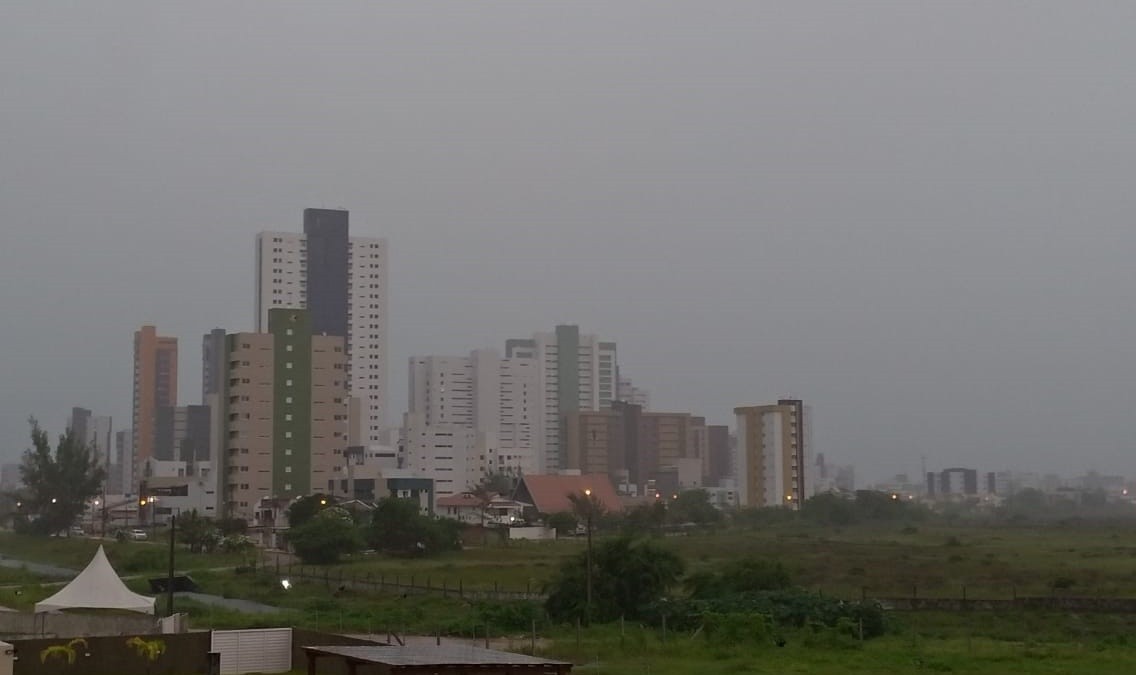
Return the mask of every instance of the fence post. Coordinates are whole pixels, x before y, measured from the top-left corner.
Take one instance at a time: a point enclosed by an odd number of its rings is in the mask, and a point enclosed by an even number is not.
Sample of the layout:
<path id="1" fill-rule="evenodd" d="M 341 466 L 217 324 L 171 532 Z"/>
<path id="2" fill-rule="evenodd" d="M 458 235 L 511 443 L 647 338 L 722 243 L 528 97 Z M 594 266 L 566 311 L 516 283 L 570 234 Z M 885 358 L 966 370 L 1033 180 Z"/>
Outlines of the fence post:
<path id="1" fill-rule="evenodd" d="M 662 618 L 662 643 L 665 644 L 667 637 L 667 615 L 663 613 Z"/>
<path id="2" fill-rule="evenodd" d="M 428 595 L 431 590 L 431 578 L 428 576 L 426 580 L 426 588 Z"/>
<path id="3" fill-rule="evenodd" d="M 576 644 L 578 650 L 581 645 L 581 624 L 580 617 L 577 616 L 576 621 Z"/>
<path id="4" fill-rule="evenodd" d="M 459 598 L 464 598 L 463 580 L 459 578 L 459 586 L 458 590 L 459 594 Z"/>
<path id="5" fill-rule="evenodd" d="M 447 584 L 446 580 L 443 577 L 442 584 L 442 594 L 443 598 L 444 598 L 448 597 Z"/>
<path id="6" fill-rule="evenodd" d="M 535 657 L 536 639 L 536 621 L 534 617 L 531 621 L 530 655 Z"/>
<path id="7" fill-rule="evenodd" d="M 490 645 L 489 630 L 489 626 L 488 622 L 485 626 L 484 643 L 485 649 L 489 649 Z"/>
<path id="8" fill-rule="evenodd" d="M 325 567 L 324 574 L 325 587 L 330 588 L 330 570 Z"/>

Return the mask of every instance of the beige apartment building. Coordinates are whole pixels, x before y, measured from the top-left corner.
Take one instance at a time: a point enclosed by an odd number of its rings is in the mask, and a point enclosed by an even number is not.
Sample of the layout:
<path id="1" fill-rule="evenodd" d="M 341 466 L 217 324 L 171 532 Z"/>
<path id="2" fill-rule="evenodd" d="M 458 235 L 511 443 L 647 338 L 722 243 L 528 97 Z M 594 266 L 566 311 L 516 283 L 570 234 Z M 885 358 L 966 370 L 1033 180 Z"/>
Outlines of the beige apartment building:
<path id="1" fill-rule="evenodd" d="M 735 408 L 737 424 L 737 451 L 736 468 L 739 506 L 780 506 L 798 508 L 802 501 L 811 495 L 811 478 L 809 471 L 811 460 L 811 444 L 810 440 L 811 410 L 799 399 L 781 399 L 774 405 L 747 406 Z"/>
<path id="2" fill-rule="evenodd" d="M 305 309 L 269 309 L 267 333 L 240 333 L 227 335 L 222 416 L 224 446 L 222 474 L 223 503 L 228 516 L 249 518 L 261 498 L 287 499 L 331 489 L 333 481 L 344 471 L 344 450 L 348 444 L 348 401 L 346 375 L 347 360 L 343 336 L 312 335 L 310 317 Z"/>

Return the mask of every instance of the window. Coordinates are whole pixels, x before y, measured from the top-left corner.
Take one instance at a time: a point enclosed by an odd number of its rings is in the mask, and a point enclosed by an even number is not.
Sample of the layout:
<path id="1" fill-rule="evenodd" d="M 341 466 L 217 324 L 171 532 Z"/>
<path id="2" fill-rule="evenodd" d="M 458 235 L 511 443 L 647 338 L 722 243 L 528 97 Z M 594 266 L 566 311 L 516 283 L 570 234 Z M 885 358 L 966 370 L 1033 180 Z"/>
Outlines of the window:
<path id="1" fill-rule="evenodd" d="M 288 369 L 292 369 L 293 367 L 293 363 L 291 362 L 286 362 L 285 364 L 285 368 Z"/>
<path id="2" fill-rule="evenodd" d="M 285 385 L 290 387 L 291 386 L 293 385 L 293 381 L 291 379 L 287 379 L 286 381 L 285 379 Z"/>
<path id="3" fill-rule="evenodd" d="M 290 466 L 285 466 L 284 470 L 286 474 L 287 473 L 291 473 L 292 469 L 292 467 Z"/>
<path id="4" fill-rule="evenodd" d="M 292 433 L 291 431 L 287 431 L 286 433 L 285 431 L 285 438 L 292 438 Z"/>
<path id="5" fill-rule="evenodd" d="M 290 404 L 293 403 L 293 398 L 290 396 L 286 397 L 285 398 L 285 402 L 286 404 Z"/>
<path id="6" fill-rule="evenodd" d="M 285 414 L 285 421 L 289 421 L 289 422 L 293 420 L 293 415 L 289 413 L 290 414 Z"/>
<path id="7" fill-rule="evenodd" d="M 292 454 L 292 449 L 290 448 L 288 448 L 284 450 L 285 457 L 286 456 L 291 456 Z"/>
<path id="8" fill-rule="evenodd" d="M 292 484 L 290 483 L 285 483 L 284 486 L 284 490 L 287 491 L 291 491 L 292 489 Z"/>
<path id="9" fill-rule="evenodd" d="M 293 345 L 289 344 L 285 346 L 285 348 L 287 352 L 292 352 L 293 350 Z"/>

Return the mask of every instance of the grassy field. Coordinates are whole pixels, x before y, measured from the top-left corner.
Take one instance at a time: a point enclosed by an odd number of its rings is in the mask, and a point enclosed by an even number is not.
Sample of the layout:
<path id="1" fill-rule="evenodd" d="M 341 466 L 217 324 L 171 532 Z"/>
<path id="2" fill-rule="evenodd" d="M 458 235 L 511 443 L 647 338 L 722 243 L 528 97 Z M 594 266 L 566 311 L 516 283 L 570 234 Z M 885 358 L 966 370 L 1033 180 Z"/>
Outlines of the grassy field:
<path id="1" fill-rule="evenodd" d="M 798 584 L 814 590 L 851 599 L 865 593 L 879 597 L 961 597 L 964 586 L 968 598 L 1006 598 L 1030 595 L 1049 595 L 1057 590 L 1066 594 L 1113 597 L 1136 596 L 1136 528 L 1075 526 L 1040 529 L 896 525 L 890 526 L 861 526 L 843 529 L 782 526 L 750 531 L 736 530 L 667 538 L 665 543 L 683 556 L 690 572 L 711 568 L 731 558 L 750 556 L 781 561 L 791 569 Z M 538 588 L 553 576 L 562 559 L 585 548 L 582 539 L 553 542 L 511 542 L 421 559 L 362 557 L 331 568 L 305 568 L 309 573 L 378 578 L 422 585 L 429 579 L 432 586 L 498 588 L 519 591 Z"/>
<path id="2" fill-rule="evenodd" d="M 42 537 L 0 532 L 0 556 L 10 559 L 53 565 L 79 571 L 89 563 L 100 544 L 104 545 L 108 558 L 120 574 L 146 573 L 166 570 L 168 565 L 168 546 L 164 541 L 144 542 L 121 542 L 80 537 Z M 191 554 L 179 546 L 176 557 L 176 567 L 180 570 L 191 570 L 242 565 L 255 558 L 257 553 L 211 554 Z M 0 567 L 0 575 L 10 572 L 22 572 L 16 569 Z"/>
<path id="3" fill-rule="evenodd" d="M 495 646 L 527 651 L 529 617 L 535 617 L 544 655 L 574 661 L 584 673 L 718 674 L 753 672 L 800 673 L 1128 673 L 1136 656 L 1136 617 L 1120 614 L 1075 614 L 1051 612 L 891 613 L 888 635 L 861 643 L 855 636 L 787 630 L 783 648 L 763 641 L 750 644 L 717 644 L 698 631 L 664 635 L 657 626 L 607 624 L 577 629 L 549 622 L 536 603 L 494 603 L 433 596 L 337 592 L 337 575 L 378 576 L 457 586 L 519 590 L 543 585 L 566 557 L 584 550 L 583 541 L 522 542 L 471 549 L 425 560 L 362 556 L 326 570 L 333 583 L 299 581 L 286 591 L 270 569 L 254 575 L 209 569 L 247 563 L 243 556 L 193 556 L 178 550 L 178 569 L 191 569 L 206 592 L 257 601 L 282 608 L 275 614 L 246 614 L 178 599 L 176 605 L 199 629 L 289 625 L 324 631 L 364 634 L 443 634 L 482 641 L 488 629 Z M 1136 527 L 975 528 L 900 524 L 839 529 L 783 526 L 665 538 L 664 544 L 682 555 L 692 572 L 743 556 L 779 560 L 789 566 L 800 586 L 858 599 L 865 586 L 871 596 L 906 595 L 957 597 L 965 584 L 969 598 L 1055 593 L 1136 597 Z M 78 568 L 85 564 L 98 542 L 83 540 L 38 539 L 0 534 L 0 555 Z M 124 575 L 165 570 L 165 548 L 154 543 L 108 544 L 108 553 Z M 39 579 L 22 571 L 0 568 L 0 577 L 19 587 L 0 589 L 0 605 L 26 609 L 56 589 L 35 584 Z M 144 578 L 127 582 L 135 590 L 146 592 Z M 1052 584 L 1059 578 L 1072 586 L 1055 592 Z"/>

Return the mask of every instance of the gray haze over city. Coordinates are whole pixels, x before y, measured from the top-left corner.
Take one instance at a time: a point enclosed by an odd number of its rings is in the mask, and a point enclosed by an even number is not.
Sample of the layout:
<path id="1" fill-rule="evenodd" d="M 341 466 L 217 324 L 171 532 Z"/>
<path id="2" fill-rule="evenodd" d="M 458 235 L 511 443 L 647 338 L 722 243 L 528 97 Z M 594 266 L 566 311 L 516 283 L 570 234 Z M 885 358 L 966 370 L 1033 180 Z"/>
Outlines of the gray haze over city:
<path id="1" fill-rule="evenodd" d="M 1136 4 L 1048 2 L 515 2 L 435 3 L 27 2 L 0 5 L 0 459 L 13 460 L 26 446 L 29 414 L 59 433 L 72 406 L 85 406 L 129 428 L 133 331 L 146 322 L 181 340 L 181 399 L 197 400 L 201 333 L 254 328 L 254 233 L 264 229 L 298 231 L 304 207 L 347 207 L 353 235 L 387 237 L 390 245 L 390 424 L 406 408 L 406 358 L 416 354 L 461 354 L 568 322 L 618 344 L 621 370 L 650 392 L 652 409 L 689 411 L 732 425 L 732 407 L 798 396 L 814 406 L 814 450 L 857 469 L 858 482 L 894 474 L 955 466 L 1036 471 L 1136 473 L 1134 318 L 1136 120 Z"/>

